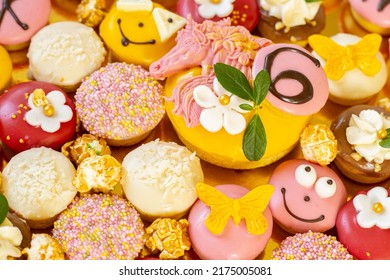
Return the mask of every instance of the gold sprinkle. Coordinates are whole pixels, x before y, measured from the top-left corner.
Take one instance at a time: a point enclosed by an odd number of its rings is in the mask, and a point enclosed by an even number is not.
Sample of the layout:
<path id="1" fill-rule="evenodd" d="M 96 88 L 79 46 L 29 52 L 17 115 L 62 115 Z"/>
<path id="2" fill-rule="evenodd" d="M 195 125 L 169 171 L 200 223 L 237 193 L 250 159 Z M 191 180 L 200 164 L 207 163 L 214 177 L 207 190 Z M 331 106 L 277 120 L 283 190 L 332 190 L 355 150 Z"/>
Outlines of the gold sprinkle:
<path id="1" fill-rule="evenodd" d="M 14 113 L 11 117 L 12 119 L 16 119 L 16 115 Z"/>
<path id="2" fill-rule="evenodd" d="M 21 144 L 25 143 L 24 142 L 24 141 L 21 137 L 19 140 L 20 145 Z"/>
<path id="3" fill-rule="evenodd" d="M 9 135 L 7 135 L 6 138 L 6 140 L 10 140 L 11 139 Z"/>

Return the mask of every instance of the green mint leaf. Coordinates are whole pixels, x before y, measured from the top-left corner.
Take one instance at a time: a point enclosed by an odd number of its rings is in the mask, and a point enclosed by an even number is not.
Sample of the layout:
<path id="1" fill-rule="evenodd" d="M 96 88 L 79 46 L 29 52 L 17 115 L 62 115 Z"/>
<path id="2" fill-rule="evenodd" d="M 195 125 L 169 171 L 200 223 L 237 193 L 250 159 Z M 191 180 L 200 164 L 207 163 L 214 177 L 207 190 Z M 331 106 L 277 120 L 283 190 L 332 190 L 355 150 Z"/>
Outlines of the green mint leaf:
<path id="1" fill-rule="evenodd" d="M 387 128 L 386 131 L 387 131 L 387 135 L 390 135 L 390 128 Z"/>
<path id="2" fill-rule="evenodd" d="M 251 161 L 256 161 L 262 158 L 263 154 L 264 155 L 267 143 L 266 138 L 266 133 L 264 127 L 260 118 L 258 114 L 255 114 L 249 123 L 245 131 L 243 141 L 243 151 L 247 159 Z"/>
<path id="3" fill-rule="evenodd" d="M 245 104 L 240 104 L 239 107 L 243 110 L 248 111 L 252 111 L 254 109 L 253 106 L 252 106 L 248 104 L 243 103 Z"/>
<path id="4" fill-rule="evenodd" d="M 265 98 L 268 92 L 271 83 L 270 76 L 266 70 L 261 70 L 256 76 L 254 82 L 254 97 L 255 105 L 260 105 L 261 103 Z"/>
<path id="5" fill-rule="evenodd" d="M 214 66 L 214 71 L 216 75 L 218 81 L 226 90 L 235 95 L 246 100 L 254 101 L 252 89 L 245 75 L 239 70 L 229 65 L 221 63 L 216 63 Z"/>
<path id="6" fill-rule="evenodd" d="M 306 3 L 310 3 L 322 1 L 323 0 L 305 0 Z"/>
<path id="7" fill-rule="evenodd" d="M 7 216 L 9 209 L 8 201 L 7 201 L 6 197 L 2 194 L 0 194 L 0 223 L 1 225 Z"/>
<path id="8" fill-rule="evenodd" d="M 390 138 L 386 138 L 382 140 L 379 142 L 379 145 L 384 148 L 390 148 Z"/>

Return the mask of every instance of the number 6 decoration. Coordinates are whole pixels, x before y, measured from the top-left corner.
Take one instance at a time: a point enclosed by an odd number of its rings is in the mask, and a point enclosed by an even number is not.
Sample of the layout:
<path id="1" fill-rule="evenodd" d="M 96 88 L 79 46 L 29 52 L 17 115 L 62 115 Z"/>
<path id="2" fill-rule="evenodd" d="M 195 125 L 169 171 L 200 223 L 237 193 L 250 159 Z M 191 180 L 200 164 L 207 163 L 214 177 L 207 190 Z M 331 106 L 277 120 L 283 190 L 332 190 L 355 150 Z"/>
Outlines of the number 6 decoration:
<path id="1" fill-rule="evenodd" d="M 266 99 L 275 107 L 285 112 L 295 115 L 309 115 L 317 113 L 325 104 L 329 95 L 327 78 L 325 73 L 318 60 L 312 56 L 309 52 L 300 46 L 289 44 L 274 44 L 260 49 L 255 58 L 252 70 L 253 78 L 259 72 L 264 69 L 270 74 L 271 81 L 271 85 Z"/>

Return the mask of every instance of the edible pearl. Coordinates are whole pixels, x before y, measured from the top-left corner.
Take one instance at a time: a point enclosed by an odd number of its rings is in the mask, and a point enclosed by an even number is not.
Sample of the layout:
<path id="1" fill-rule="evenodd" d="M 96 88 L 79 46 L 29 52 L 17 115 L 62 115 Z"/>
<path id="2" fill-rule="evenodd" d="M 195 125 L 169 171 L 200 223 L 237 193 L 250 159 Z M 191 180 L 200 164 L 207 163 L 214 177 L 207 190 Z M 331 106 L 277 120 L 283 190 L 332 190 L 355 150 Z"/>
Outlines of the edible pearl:
<path id="1" fill-rule="evenodd" d="M 383 210 L 383 205 L 379 202 L 378 202 L 374 204 L 373 207 L 373 211 L 377 213 L 382 213 L 384 209 Z"/>
<path id="2" fill-rule="evenodd" d="M 377 131 L 377 136 L 379 139 L 383 139 L 387 137 L 388 134 L 386 129 L 381 129 Z"/>
<path id="3" fill-rule="evenodd" d="M 44 114 L 49 117 L 50 117 L 54 115 L 54 107 L 50 104 L 48 104 L 44 106 Z"/>
<path id="4" fill-rule="evenodd" d="M 228 105 L 230 102 L 230 96 L 223 94 L 225 95 L 221 95 L 219 98 L 219 101 L 221 105 Z"/>
<path id="5" fill-rule="evenodd" d="M 220 0 L 211 0 L 209 1 L 213 4 L 218 4 L 222 1 Z"/>

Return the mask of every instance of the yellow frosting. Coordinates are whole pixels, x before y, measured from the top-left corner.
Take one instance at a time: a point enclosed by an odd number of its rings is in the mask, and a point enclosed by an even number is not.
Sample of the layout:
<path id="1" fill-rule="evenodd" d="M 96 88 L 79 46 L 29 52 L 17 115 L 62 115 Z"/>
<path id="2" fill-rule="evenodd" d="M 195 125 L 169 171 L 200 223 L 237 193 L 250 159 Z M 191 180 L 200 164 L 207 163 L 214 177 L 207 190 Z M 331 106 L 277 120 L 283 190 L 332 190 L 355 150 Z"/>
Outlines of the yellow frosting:
<path id="1" fill-rule="evenodd" d="M 0 76 L 0 93 L 8 87 L 11 83 L 11 79 L 12 71 L 13 67 L 11 59 L 8 53 L 5 48 L 0 45 L 0 67 L 1 71 Z"/>
<path id="2" fill-rule="evenodd" d="M 302 131 L 310 121 L 311 116 L 295 116 L 282 111 L 274 107 L 265 99 L 260 110 L 259 114 L 265 128 L 268 145 L 264 155 L 259 161 L 249 161 L 245 156 L 242 149 L 242 141 L 244 132 L 234 135 L 230 135 L 224 130 L 212 133 L 204 129 L 201 125 L 191 128 L 187 127 L 183 118 L 171 112 L 174 106 L 172 102 L 166 102 L 166 111 L 181 141 L 191 150 L 196 151 L 197 156 L 210 163 L 220 166 L 233 169 L 250 169 L 265 166 L 270 164 L 281 158 L 291 151 L 298 142 Z M 201 73 L 201 68 L 197 67 L 167 78 L 165 89 L 165 96 L 170 97 L 174 88 L 178 82 Z M 255 112 L 250 112 L 243 115 L 248 123 Z"/>
<path id="3" fill-rule="evenodd" d="M 117 60 L 123 61 L 128 63 L 137 64 L 147 68 L 153 62 L 159 59 L 171 49 L 175 44 L 175 35 L 171 36 L 168 38 L 160 38 L 160 34 L 155 21 L 156 18 L 162 19 L 155 16 L 156 12 L 145 10 L 131 11 L 118 9 L 117 5 L 113 5 L 110 11 L 100 25 L 100 34 L 103 39 Z M 134 42 L 146 42 L 151 40 L 155 40 L 155 44 L 138 44 L 130 43 L 126 46 L 122 46 L 122 36 L 117 20 L 121 19 L 120 25 L 123 33 L 130 40 Z M 164 9 L 160 4 L 153 3 L 153 9 L 160 8 L 159 10 Z"/>

